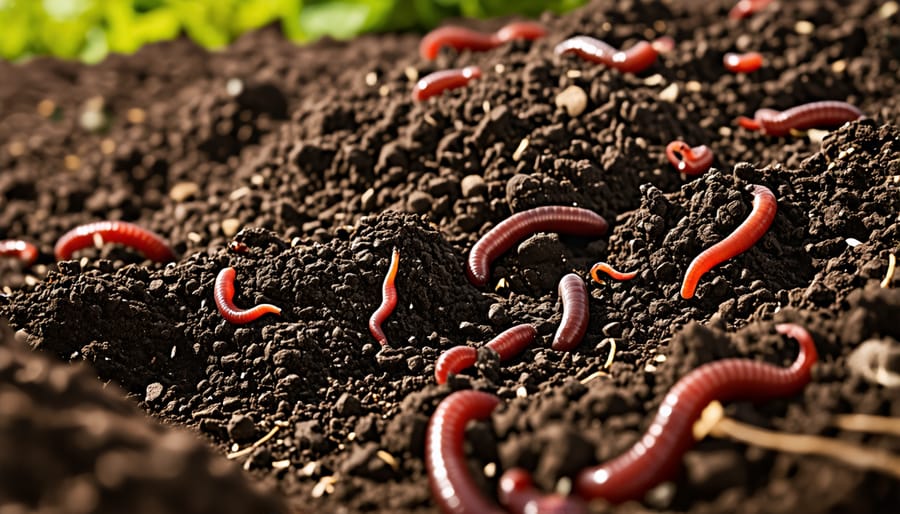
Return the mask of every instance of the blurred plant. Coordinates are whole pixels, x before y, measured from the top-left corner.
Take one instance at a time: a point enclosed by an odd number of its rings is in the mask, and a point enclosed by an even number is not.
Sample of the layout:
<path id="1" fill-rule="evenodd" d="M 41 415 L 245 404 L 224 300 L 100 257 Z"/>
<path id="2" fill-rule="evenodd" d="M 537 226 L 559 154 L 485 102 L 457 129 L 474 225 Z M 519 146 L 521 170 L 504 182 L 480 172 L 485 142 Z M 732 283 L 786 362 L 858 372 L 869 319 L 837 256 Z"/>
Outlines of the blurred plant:
<path id="1" fill-rule="evenodd" d="M 109 52 L 130 53 L 151 42 L 173 39 L 183 33 L 205 47 L 217 48 L 225 45 L 243 32 L 275 22 L 279 23 L 286 36 L 295 41 L 304 42 L 326 35 L 338 38 L 348 38 L 364 32 L 421 29 L 431 28 L 447 17 L 490 17 L 516 14 L 534 16 L 545 10 L 564 12 L 584 4 L 585 0 L 231 0 L 0 0 L 0 58 L 16 59 L 45 54 L 96 62 Z"/>

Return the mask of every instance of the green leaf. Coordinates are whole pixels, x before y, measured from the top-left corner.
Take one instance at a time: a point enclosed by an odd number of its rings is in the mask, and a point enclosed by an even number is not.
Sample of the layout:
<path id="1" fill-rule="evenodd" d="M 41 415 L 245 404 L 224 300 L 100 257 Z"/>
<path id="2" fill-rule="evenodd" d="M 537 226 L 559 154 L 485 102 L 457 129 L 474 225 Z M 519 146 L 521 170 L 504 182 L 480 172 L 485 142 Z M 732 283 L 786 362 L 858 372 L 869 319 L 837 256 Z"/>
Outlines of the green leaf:
<path id="1" fill-rule="evenodd" d="M 368 25 L 373 8 L 366 2 L 334 1 L 329 3 L 306 5 L 301 13 L 300 22 L 305 33 L 312 37 L 327 35 L 337 38 L 344 39 L 351 37 L 361 32 Z"/>

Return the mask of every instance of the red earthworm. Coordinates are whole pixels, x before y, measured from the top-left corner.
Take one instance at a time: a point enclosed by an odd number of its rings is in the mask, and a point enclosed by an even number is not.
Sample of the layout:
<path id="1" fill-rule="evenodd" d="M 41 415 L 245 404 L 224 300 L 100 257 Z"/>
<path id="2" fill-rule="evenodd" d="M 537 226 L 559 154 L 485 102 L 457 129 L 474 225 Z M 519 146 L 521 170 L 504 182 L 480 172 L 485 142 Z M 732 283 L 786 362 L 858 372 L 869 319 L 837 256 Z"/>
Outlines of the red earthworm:
<path id="1" fill-rule="evenodd" d="M 174 252 L 160 236 L 129 222 L 121 221 L 100 221 L 79 226 L 66 233 L 57 241 L 54 251 L 57 261 L 69 260 L 76 251 L 95 245 L 99 246 L 106 243 L 118 243 L 138 250 L 148 259 L 158 262 L 167 262 L 175 260 Z"/>
<path id="2" fill-rule="evenodd" d="M 794 324 L 778 324 L 775 328 L 778 333 L 795 339 L 799 344 L 799 353 L 793 364 L 787 368 L 748 359 L 727 359 L 706 364 L 690 372 L 675 384 L 665 397 L 654 420 L 642 437 L 625 453 L 601 465 L 583 469 L 575 479 L 575 491 L 585 499 L 601 498 L 614 503 L 640 498 L 646 491 L 675 474 L 683 455 L 695 442 L 692 431 L 693 425 L 710 401 L 746 400 L 759 401 L 796 394 L 811 380 L 810 369 L 817 359 L 817 352 L 812 338 L 804 328 Z"/>
<path id="3" fill-rule="evenodd" d="M 18 259 L 26 266 L 30 266 L 38 259 L 38 250 L 36 246 L 24 240 L 0 240 L 0 256 L 6 256 Z"/>
<path id="4" fill-rule="evenodd" d="M 503 332 L 486 344 L 487 347 L 497 352 L 501 361 L 506 360 L 517 355 L 533 342 L 537 334 L 536 329 L 530 324 L 520 324 L 509 329 Z"/>
<path id="5" fill-rule="evenodd" d="M 603 217 L 587 209 L 565 206 L 545 206 L 531 209 L 515 214 L 498 224 L 479 239 L 470 251 L 467 264 L 467 274 L 471 283 L 477 286 L 484 286 L 488 281 L 490 264 L 498 257 L 507 251 L 518 241 L 536 232 L 556 232 L 573 235 L 597 237 L 606 233 L 608 225 Z"/>
<path id="6" fill-rule="evenodd" d="M 668 144 L 666 148 L 666 155 L 671 164 L 677 168 L 679 172 L 689 175 L 695 175 L 704 173 L 710 168 L 713 160 L 713 153 L 707 146 L 701 145 L 692 148 L 683 141 L 673 141 Z"/>
<path id="7" fill-rule="evenodd" d="M 587 507 L 583 501 L 577 497 L 566 497 L 556 494 L 543 495 L 534 488 L 530 473 L 520 468 L 512 468 L 501 475 L 499 486 L 499 495 L 500 501 L 511 514 L 587 514 Z"/>
<path id="8" fill-rule="evenodd" d="M 577 275 L 572 273 L 563 277 L 559 283 L 558 292 L 562 306 L 562 319 L 551 346 L 555 351 L 569 351 L 581 342 L 587 329 L 589 317 L 587 289 L 583 280 Z"/>
<path id="9" fill-rule="evenodd" d="M 544 26 L 538 23 L 529 21 L 518 21 L 509 23 L 497 31 L 493 35 L 494 39 L 500 44 L 515 40 L 535 40 L 543 37 L 547 34 Z"/>
<path id="10" fill-rule="evenodd" d="M 761 185 L 752 185 L 752 193 L 754 197 L 752 210 L 748 217 L 730 234 L 726 238 L 700 253 L 690 264 L 684 278 L 681 290 L 681 297 L 688 300 L 693 296 L 700 278 L 707 272 L 719 264 L 740 254 L 752 247 L 767 231 L 774 219 L 777 209 L 777 202 L 771 190 Z"/>
<path id="11" fill-rule="evenodd" d="M 537 334 L 536 330 L 531 324 L 520 324 L 501 333 L 484 346 L 496 351 L 502 362 L 522 352 L 527 346 L 533 342 Z M 477 357 L 477 352 L 475 348 L 467 346 L 456 346 L 442 353 L 437 361 L 435 369 L 435 377 L 438 384 L 444 384 L 450 373 L 457 374 L 463 370 L 475 364 Z"/>
<path id="12" fill-rule="evenodd" d="M 763 58 L 761 54 L 757 52 L 748 52 L 743 54 L 731 53 L 726 53 L 723 58 L 724 66 L 730 71 L 736 73 L 750 73 L 761 68 L 763 62 Z"/>
<path id="13" fill-rule="evenodd" d="M 858 119 L 864 116 L 860 110 L 851 104 L 839 101 L 818 101 L 797 106 L 784 111 L 778 111 L 771 109 L 760 109 L 755 112 L 753 120 L 742 116 L 736 121 L 744 128 L 750 130 L 759 130 L 764 134 L 775 136 L 783 136 L 789 134 L 791 130 L 802 130 L 822 126 L 834 126 Z"/>
<path id="14" fill-rule="evenodd" d="M 420 79 L 416 84 L 413 94 L 415 100 L 422 101 L 440 94 L 449 89 L 453 89 L 466 86 L 470 80 L 481 78 L 481 71 L 479 67 L 475 66 L 468 66 L 461 69 L 452 69 L 436 71 Z"/>
<path id="15" fill-rule="evenodd" d="M 598 262 L 591 267 L 590 274 L 594 281 L 598 283 L 603 283 L 604 281 L 599 278 L 598 272 L 603 272 L 615 280 L 624 281 L 630 280 L 634 278 L 638 275 L 638 271 L 630 272 L 619 272 L 606 262 Z"/>
<path id="16" fill-rule="evenodd" d="M 463 345 L 459 345 L 451 348 L 443 352 L 439 357 L 436 363 L 435 370 L 435 379 L 438 384 L 444 384 L 451 373 L 457 374 L 463 370 L 474 365 L 477 360 L 477 352 L 476 348 Z"/>
<path id="17" fill-rule="evenodd" d="M 216 279 L 214 290 L 214 300 L 219 311 L 228 322 L 235 324 L 245 324 L 255 320 L 267 313 L 281 315 L 281 309 L 271 304 L 261 304 L 246 310 L 240 309 L 234 305 L 233 300 L 235 292 L 234 281 L 237 273 L 233 267 L 226 267 L 219 272 Z"/>
<path id="18" fill-rule="evenodd" d="M 470 475 L 464 454 L 465 427 L 470 420 L 482 420 L 488 418 L 499 403 L 499 399 L 493 395 L 478 391 L 465 390 L 452 393 L 441 402 L 430 419 L 426 435 L 425 464 L 433 497 L 444 514 L 502 514 L 502 510 L 491 501 L 484 497 L 479 488 Z"/>
<path id="19" fill-rule="evenodd" d="M 382 292 L 382 303 L 371 316 L 369 320 L 369 329 L 374 338 L 383 346 L 387 345 L 388 341 L 381 327 L 382 323 L 388 318 L 393 311 L 397 303 L 397 297 L 396 288 L 394 282 L 398 271 L 400 254 L 399 249 L 395 248 L 393 250 L 388 272 L 383 283 Z"/>
<path id="20" fill-rule="evenodd" d="M 637 73 L 651 66 L 657 58 L 657 51 L 650 42 L 643 40 L 635 44 L 628 51 L 620 51 L 605 42 L 589 36 L 580 35 L 570 38 L 558 44 L 555 49 L 555 53 L 559 55 L 570 53 L 574 53 L 580 57 L 589 61 L 606 65 L 622 72 Z"/>
<path id="21" fill-rule="evenodd" d="M 739 19 L 747 17 L 760 10 L 766 7 L 773 0 L 739 0 L 735 6 L 729 11 L 729 17 L 733 19 Z"/>
<path id="22" fill-rule="evenodd" d="M 537 23 L 524 21 L 509 23 L 494 33 L 488 34 L 457 26 L 447 26 L 438 28 L 428 33 L 420 42 L 419 53 L 423 58 L 431 60 L 436 58 L 441 48 L 450 47 L 458 51 L 465 49 L 476 51 L 487 51 L 507 42 L 518 39 L 534 40 L 544 36 L 546 32 L 543 26 Z"/>

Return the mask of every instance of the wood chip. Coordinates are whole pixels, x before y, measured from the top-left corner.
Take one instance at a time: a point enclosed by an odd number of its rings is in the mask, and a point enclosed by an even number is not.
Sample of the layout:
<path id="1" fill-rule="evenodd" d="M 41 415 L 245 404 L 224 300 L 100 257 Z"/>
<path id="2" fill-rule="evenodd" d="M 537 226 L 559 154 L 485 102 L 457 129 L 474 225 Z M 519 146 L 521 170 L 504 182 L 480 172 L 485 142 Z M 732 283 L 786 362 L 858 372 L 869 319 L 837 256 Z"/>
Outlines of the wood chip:
<path id="1" fill-rule="evenodd" d="M 514 152 L 512 156 L 515 162 L 521 159 L 522 155 L 529 145 L 529 138 L 523 138 Z"/>

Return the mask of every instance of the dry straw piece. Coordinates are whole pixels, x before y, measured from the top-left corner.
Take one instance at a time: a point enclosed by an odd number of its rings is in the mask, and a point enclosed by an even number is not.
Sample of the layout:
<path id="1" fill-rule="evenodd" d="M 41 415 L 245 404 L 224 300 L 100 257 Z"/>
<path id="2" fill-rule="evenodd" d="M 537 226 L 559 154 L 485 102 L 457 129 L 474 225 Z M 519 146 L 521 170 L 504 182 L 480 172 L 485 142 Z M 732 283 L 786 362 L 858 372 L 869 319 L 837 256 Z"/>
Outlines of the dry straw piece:
<path id="1" fill-rule="evenodd" d="M 900 457 L 887 452 L 865 447 L 847 442 L 820 436 L 782 433 L 759 428 L 726 417 L 722 405 L 715 401 L 709 404 L 694 427 L 694 437 L 707 434 L 721 438 L 728 438 L 744 443 L 767 449 L 789 453 L 824 456 L 845 464 L 862 469 L 879 471 L 900 479 Z M 847 421 L 847 417 L 843 417 L 841 422 L 859 427 L 864 418 Z M 871 426 L 877 427 L 878 423 Z"/>

